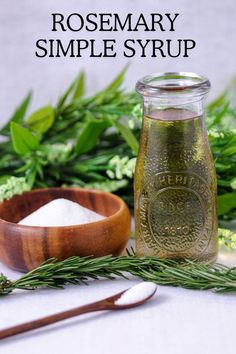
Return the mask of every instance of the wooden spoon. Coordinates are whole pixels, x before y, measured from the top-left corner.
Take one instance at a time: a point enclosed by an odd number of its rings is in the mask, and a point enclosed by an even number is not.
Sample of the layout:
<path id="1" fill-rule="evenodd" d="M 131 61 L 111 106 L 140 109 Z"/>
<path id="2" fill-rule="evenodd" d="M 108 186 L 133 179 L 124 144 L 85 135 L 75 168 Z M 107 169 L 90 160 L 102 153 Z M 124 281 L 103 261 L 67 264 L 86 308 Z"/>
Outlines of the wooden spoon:
<path id="1" fill-rule="evenodd" d="M 140 283 L 131 288 L 125 290 L 112 296 L 99 301 L 65 311 L 21 324 L 1 330 L 0 333 L 0 340 L 9 337 L 25 332 L 33 330 L 63 320 L 76 316 L 87 313 L 91 312 L 109 310 L 119 310 L 126 309 L 134 307 L 141 305 L 151 298 L 155 293 L 157 288 L 155 284 L 150 282 L 144 282 L 144 283 Z M 145 283 L 147 287 L 146 292 L 140 295 L 138 299 L 135 295 L 133 298 L 129 296 L 134 289 Z M 126 300 L 125 298 L 125 294 L 128 295 Z"/>

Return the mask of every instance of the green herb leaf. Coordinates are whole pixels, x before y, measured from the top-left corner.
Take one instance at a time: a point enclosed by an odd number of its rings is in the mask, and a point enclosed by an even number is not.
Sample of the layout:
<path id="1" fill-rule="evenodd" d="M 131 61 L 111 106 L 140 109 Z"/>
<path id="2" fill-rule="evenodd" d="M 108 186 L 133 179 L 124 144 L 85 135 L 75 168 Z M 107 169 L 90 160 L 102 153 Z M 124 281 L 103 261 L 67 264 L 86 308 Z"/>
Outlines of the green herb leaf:
<path id="1" fill-rule="evenodd" d="M 77 82 L 77 77 L 71 84 L 67 90 L 65 92 L 59 99 L 57 105 L 58 110 L 59 108 L 63 107 L 63 106 L 66 102 L 69 96 L 70 96 L 73 91 L 75 87 Z"/>
<path id="2" fill-rule="evenodd" d="M 223 105 L 224 105 L 226 98 L 227 100 L 228 94 L 228 89 L 225 90 L 225 91 L 207 106 L 209 112 L 215 111 L 215 110 L 219 108 Z"/>
<path id="3" fill-rule="evenodd" d="M 49 129 L 52 125 L 54 121 L 55 116 L 53 108 L 50 106 L 46 106 L 31 114 L 26 121 L 26 123 L 30 128 L 32 130 L 38 133 L 42 134 L 48 131 Z"/>
<path id="4" fill-rule="evenodd" d="M 37 149 L 39 145 L 39 141 L 37 137 L 32 134 L 28 129 L 24 128 L 18 124 L 14 122 L 11 122 L 10 127 L 11 131 L 11 135 L 13 146 L 16 152 L 20 155 L 24 155 L 31 151 L 33 151 Z"/>
<path id="5" fill-rule="evenodd" d="M 228 110 L 229 106 L 229 102 L 225 102 L 220 111 L 216 113 L 214 118 L 212 122 L 212 123 L 209 124 L 209 128 L 211 128 L 219 123 L 225 115 Z"/>
<path id="6" fill-rule="evenodd" d="M 127 64 L 116 77 L 107 87 L 104 91 L 109 92 L 114 91 L 118 88 L 120 87 L 124 80 L 124 77 L 127 71 L 129 64 Z"/>
<path id="7" fill-rule="evenodd" d="M 12 116 L 5 126 L 0 130 L 0 134 L 5 136 L 9 136 L 10 134 L 10 123 L 13 122 L 20 123 L 22 122 L 24 118 L 31 100 L 32 96 L 32 92 L 29 92 L 29 93 L 19 106 L 17 108 Z"/>
<path id="8" fill-rule="evenodd" d="M 236 155 L 236 135 L 233 136 L 228 138 L 228 141 L 221 151 L 221 156 L 227 156 Z"/>
<path id="9" fill-rule="evenodd" d="M 227 213 L 228 212 L 232 209 L 236 208 L 236 192 L 231 192 L 233 193 L 229 193 L 218 196 L 218 215 L 222 215 Z"/>
<path id="10" fill-rule="evenodd" d="M 83 72 L 81 72 L 75 79 L 71 84 L 69 87 L 65 92 L 60 98 L 58 102 L 57 107 L 59 109 L 63 107 L 64 105 L 69 99 L 72 95 L 72 102 L 73 100 L 73 99 L 77 99 L 82 97 L 84 93 L 85 85 L 85 76 Z"/>
<path id="11" fill-rule="evenodd" d="M 76 99 L 82 98 L 84 96 L 85 90 L 85 75 L 83 71 L 79 74 L 79 75 L 76 81 L 75 90 L 74 92 L 72 101 Z"/>
<path id="12" fill-rule="evenodd" d="M 75 146 L 75 150 L 77 155 L 80 155 L 89 151 L 95 146 L 98 140 L 102 133 L 108 126 L 108 122 L 107 122 L 103 120 L 99 120 L 92 118 L 90 118 L 84 125 L 77 139 L 76 145 Z"/>
<path id="13" fill-rule="evenodd" d="M 97 94 L 95 96 L 93 102 L 95 105 L 99 104 L 103 101 L 107 94 L 111 94 L 117 90 L 122 84 L 124 80 L 124 77 L 126 73 L 128 66 L 127 64 L 124 68 L 108 86 Z"/>
<path id="14" fill-rule="evenodd" d="M 139 144 L 138 142 L 132 131 L 126 126 L 118 122 L 114 121 L 113 122 L 114 126 L 116 127 L 127 143 L 130 146 L 136 156 L 138 153 Z"/>
<path id="15" fill-rule="evenodd" d="M 10 177 L 11 179 L 11 175 L 3 175 L 1 176 L 0 177 L 0 185 L 5 184 Z"/>

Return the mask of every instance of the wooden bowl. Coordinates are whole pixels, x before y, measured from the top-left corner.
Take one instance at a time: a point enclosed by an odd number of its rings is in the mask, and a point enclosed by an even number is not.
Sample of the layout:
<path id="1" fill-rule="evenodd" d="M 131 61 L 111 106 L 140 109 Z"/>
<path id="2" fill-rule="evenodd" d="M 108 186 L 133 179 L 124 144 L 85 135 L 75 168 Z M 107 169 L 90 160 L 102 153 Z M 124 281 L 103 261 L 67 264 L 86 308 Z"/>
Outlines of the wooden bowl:
<path id="1" fill-rule="evenodd" d="M 101 191 L 76 188 L 51 188 L 47 189 L 40 189 L 15 196 L 9 200 L 5 201 L 0 204 L 0 260 L 12 269 L 24 272 L 33 269 L 46 260 L 52 257 L 62 260 L 71 256 L 85 256 L 92 255 L 96 257 L 110 254 L 116 256 L 122 252 L 127 242 L 130 235 L 130 215 L 128 207 L 123 200 L 113 194 Z M 77 202 L 83 206 L 88 208 L 108 218 L 102 220 L 87 224 L 71 226 L 53 227 L 26 226 L 17 224 L 17 222 L 45 204 L 57 198 L 65 198 Z"/>

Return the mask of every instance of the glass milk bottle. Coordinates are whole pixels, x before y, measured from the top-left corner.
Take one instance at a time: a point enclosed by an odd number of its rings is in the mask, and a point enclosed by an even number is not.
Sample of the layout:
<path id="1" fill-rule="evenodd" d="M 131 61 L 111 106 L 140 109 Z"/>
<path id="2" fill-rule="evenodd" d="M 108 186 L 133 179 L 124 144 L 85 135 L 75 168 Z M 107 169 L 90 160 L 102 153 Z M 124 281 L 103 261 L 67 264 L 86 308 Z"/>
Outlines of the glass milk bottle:
<path id="1" fill-rule="evenodd" d="M 217 258 L 217 225 L 216 202 L 216 176 L 214 164 L 208 141 L 207 133 L 204 120 L 204 99 L 210 88 L 210 84 L 207 79 L 192 73 L 177 72 L 151 75 L 139 80 L 136 85 L 136 89 L 143 99 L 143 118 L 139 152 L 136 165 L 134 188 L 135 192 L 135 226 L 136 250 L 138 255 L 153 256 L 160 258 L 185 259 L 212 262 Z"/>

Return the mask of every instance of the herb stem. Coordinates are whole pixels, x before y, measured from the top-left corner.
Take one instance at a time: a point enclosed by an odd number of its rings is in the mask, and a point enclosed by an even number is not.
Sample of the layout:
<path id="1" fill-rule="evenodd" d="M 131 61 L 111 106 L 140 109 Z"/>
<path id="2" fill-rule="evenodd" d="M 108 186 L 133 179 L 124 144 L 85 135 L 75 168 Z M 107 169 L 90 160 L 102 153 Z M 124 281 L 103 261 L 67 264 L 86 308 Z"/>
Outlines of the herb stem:
<path id="1" fill-rule="evenodd" d="M 14 281 L 9 280 L 2 274 L 0 278 L 0 295 L 5 295 L 11 293 L 16 289 L 29 290 L 34 290 L 38 288 L 62 288 L 67 284 L 83 284 L 91 280 L 102 278 L 113 279 L 116 277 L 122 277 L 127 280 L 127 274 L 137 277 L 145 281 L 151 281 L 161 285 L 165 285 L 198 290 L 210 290 L 221 293 L 236 292 L 236 269 L 218 264 L 213 265 L 197 263 L 190 261 L 180 262 L 173 260 L 158 259 L 153 257 L 140 257 L 133 255 L 119 257 L 105 256 L 100 258 L 86 257 L 71 257 L 63 261 L 59 261 L 51 259 Z"/>

